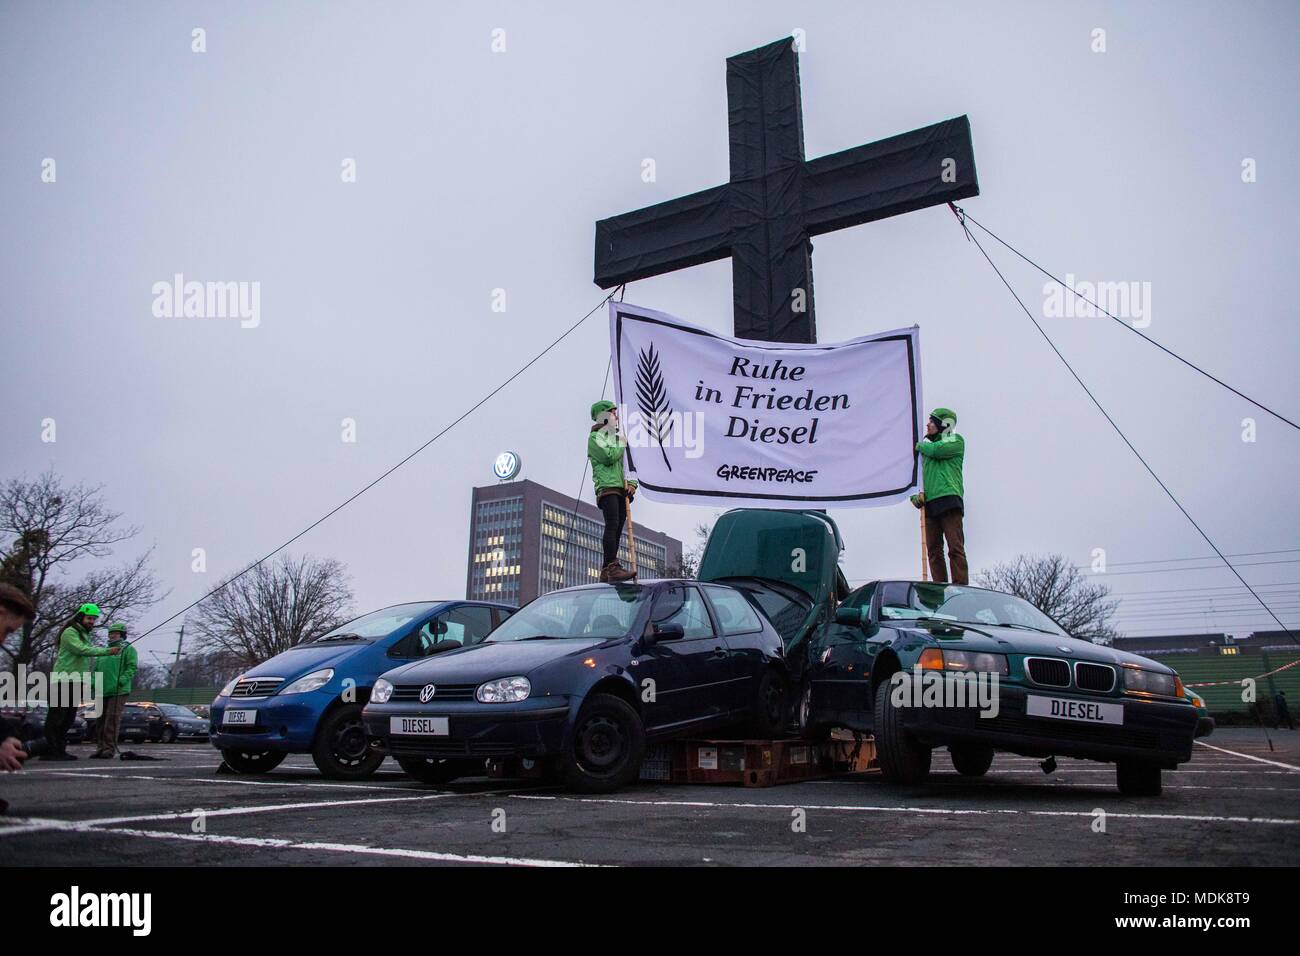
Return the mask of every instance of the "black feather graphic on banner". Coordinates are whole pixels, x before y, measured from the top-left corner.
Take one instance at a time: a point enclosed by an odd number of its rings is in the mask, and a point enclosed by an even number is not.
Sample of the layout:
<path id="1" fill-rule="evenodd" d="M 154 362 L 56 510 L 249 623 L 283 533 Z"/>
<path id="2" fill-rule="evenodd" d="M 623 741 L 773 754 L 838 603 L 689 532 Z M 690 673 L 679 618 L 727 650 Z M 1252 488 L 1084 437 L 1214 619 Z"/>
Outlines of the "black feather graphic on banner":
<path id="1" fill-rule="evenodd" d="M 658 354 L 652 342 L 648 349 L 639 349 L 639 359 L 636 377 L 636 388 L 638 407 L 647 432 L 659 444 L 665 465 L 672 471 L 665 449 L 665 443 L 672 435 L 671 408 L 665 388 Z"/>

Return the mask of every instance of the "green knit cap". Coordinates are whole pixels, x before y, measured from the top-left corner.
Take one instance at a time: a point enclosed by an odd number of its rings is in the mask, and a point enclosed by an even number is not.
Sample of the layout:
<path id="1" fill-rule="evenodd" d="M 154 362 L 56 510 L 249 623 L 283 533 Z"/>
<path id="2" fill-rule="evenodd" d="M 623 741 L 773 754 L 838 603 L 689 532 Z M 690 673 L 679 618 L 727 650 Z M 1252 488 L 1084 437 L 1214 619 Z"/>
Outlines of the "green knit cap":
<path id="1" fill-rule="evenodd" d="M 615 402 L 607 400 L 602 400 L 595 403 L 591 406 L 591 419 L 594 421 L 598 420 L 601 415 L 616 408 Z"/>

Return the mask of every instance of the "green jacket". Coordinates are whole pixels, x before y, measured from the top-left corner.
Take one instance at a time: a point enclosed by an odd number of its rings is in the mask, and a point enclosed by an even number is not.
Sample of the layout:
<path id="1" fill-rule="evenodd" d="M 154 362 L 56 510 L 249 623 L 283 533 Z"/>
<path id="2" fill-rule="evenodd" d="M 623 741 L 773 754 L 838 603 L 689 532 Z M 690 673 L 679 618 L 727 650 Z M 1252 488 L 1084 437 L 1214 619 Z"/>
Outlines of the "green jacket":
<path id="1" fill-rule="evenodd" d="M 89 658 L 109 655 L 108 648 L 95 646 L 89 642 L 87 633 L 75 624 L 65 628 L 59 639 L 57 655 L 51 673 L 51 677 L 69 679 L 93 673 L 96 669 L 94 663 Z"/>
<path id="2" fill-rule="evenodd" d="M 627 483 L 636 486 L 636 481 L 625 482 L 623 465 L 626 443 L 620 436 L 597 428 L 590 433 L 587 452 L 592 468 L 593 481 L 597 496 L 605 489 L 623 489 Z"/>
<path id="3" fill-rule="evenodd" d="M 103 675 L 103 693 L 105 697 L 131 694 L 133 687 L 133 679 L 137 669 L 138 653 L 131 644 L 120 641 L 110 641 L 110 646 L 122 646 L 122 652 L 116 656 L 102 656 L 97 662 L 97 671 Z"/>
<path id="4" fill-rule="evenodd" d="M 960 435 L 951 432 L 937 441 L 921 440 L 915 448 L 922 456 L 923 486 L 926 500 L 931 501 L 949 495 L 964 496 L 963 474 L 964 440 Z"/>

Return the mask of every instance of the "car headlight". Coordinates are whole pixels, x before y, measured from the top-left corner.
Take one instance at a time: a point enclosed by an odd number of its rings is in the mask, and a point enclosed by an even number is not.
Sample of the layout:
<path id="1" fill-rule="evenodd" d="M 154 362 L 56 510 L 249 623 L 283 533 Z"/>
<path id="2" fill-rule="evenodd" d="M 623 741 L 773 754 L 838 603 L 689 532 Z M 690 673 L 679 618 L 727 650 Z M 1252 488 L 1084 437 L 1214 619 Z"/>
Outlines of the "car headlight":
<path id="1" fill-rule="evenodd" d="M 923 669 L 957 672 L 996 673 L 1005 676 L 1010 672 L 1006 655 L 993 653 L 930 648 L 924 651 L 920 662 Z"/>
<path id="2" fill-rule="evenodd" d="M 476 692 L 476 698 L 479 702 L 492 703 L 519 702 L 528 698 L 531 691 L 531 685 L 527 678 L 521 676 L 517 676 L 487 682 L 479 686 Z"/>
<path id="3" fill-rule="evenodd" d="M 1124 684 L 1127 691 L 1173 697 L 1183 697 L 1183 690 L 1180 680 L 1176 675 L 1140 669 L 1127 666 L 1124 670 Z"/>
<path id="4" fill-rule="evenodd" d="M 218 696 L 222 697 L 226 697 L 230 696 L 241 677 L 237 677 L 233 679 L 223 687 Z"/>
<path id="5" fill-rule="evenodd" d="M 390 682 L 382 678 L 378 678 L 371 691 L 369 702 L 383 704 L 389 701 L 394 691 L 394 685 Z"/>
<path id="6" fill-rule="evenodd" d="M 314 691 L 324 686 L 333 678 L 334 671 L 331 667 L 319 671 L 313 672 L 296 680 L 281 690 L 279 694 L 296 694 Z"/>

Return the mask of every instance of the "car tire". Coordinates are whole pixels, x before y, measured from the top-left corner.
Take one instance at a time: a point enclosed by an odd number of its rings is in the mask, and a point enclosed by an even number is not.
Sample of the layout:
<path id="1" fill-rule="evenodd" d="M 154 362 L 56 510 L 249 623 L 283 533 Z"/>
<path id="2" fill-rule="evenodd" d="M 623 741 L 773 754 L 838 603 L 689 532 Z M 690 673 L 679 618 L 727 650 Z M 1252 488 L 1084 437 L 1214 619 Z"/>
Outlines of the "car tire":
<path id="1" fill-rule="evenodd" d="M 473 775 L 478 768 L 479 762 L 470 760 L 458 759 L 415 757 L 397 757 L 396 760 L 403 772 L 420 782 L 430 784 L 443 784 L 451 782 L 463 776 Z"/>
<path id="2" fill-rule="evenodd" d="M 761 675 L 751 710 L 751 716 L 746 726 L 747 734 L 760 740 L 770 740 L 784 737 L 788 723 L 789 705 L 789 691 L 788 684 L 782 674 L 770 666 Z"/>
<path id="3" fill-rule="evenodd" d="M 318 728 L 312 751 L 312 759 L 319 771 L 328 779 L 357 780 L 372 776 L 384 760 L 384 754 L 370 747 L 362 719 L 363 704 L 349 704 L 335 709 L 327 715 Z"/>
<path id="4" fill-rule="evenodd" d="M 801 693 L 796 715 L 796 721 L 801 738 L 808 741 L 821 743 L 830 739 L 830 728 L 823 724 L 813 723 L 812 687 L 810 682 L 805 681 Z"/>
<path id="5" fill-rule="evenodd" d="M 1159 796 L 1162 791 L 1161 768 L 1156 764 L 1148 761 L 1132 760 L 1123 760 L 1116 763 L 1117 786 L 1121 794 L 1128 796 Z"/>
<path id="6" fill-rule="evenodd" d="M 230 748 L 226 748 L 221 750 L 224 761 L 233 770 L 241 774 L 260 774 L 268 772 L 280 764 L 287 756 L 286 752 L 273 750 L 261 751 L 249 751 Z"/>
<path id="7" fill-rule="evenodd" d="M 159 742 L 167 744 L 170 744 L 176 741 L 177 737 L 177 733 L 174 728 L 166 727 L 162 732 L 159 738 Z"/>
<path id="8" fill-rule="evenodd" d="M 895 706 L 891 700 L 890 682 L 888 678 L 877 686 L 875 693 L 873 725 L 877 757 L 883 779 L 888 783 L 911 785 L 922 783 L 928 776 L 931 765 L 932 754 L 931 749 L 920 744 L 908 734 L 901 720 L 901 708 Z"/>
<path id="9" fill-rule="evenodd" d="M 621 698 L 610 694 L 596 694 L 589 698 L 580 709 L 568 749 L 560 758 L 558 768 L 564 784 L 570 789 L 581 792 L 602 793 L 611 792 L 638 780 L 645 747 L 645 734 L 641 718 L 634 708 Z"/>
<path id="10" fill-rule="evenodd" d="M 949 754 L 954 768 L 960 775 L 968 777 L 980 777 L 986 774 L 990 768 L 994 757 L 993 748 L 974 744 L 949 746 Z"/>

